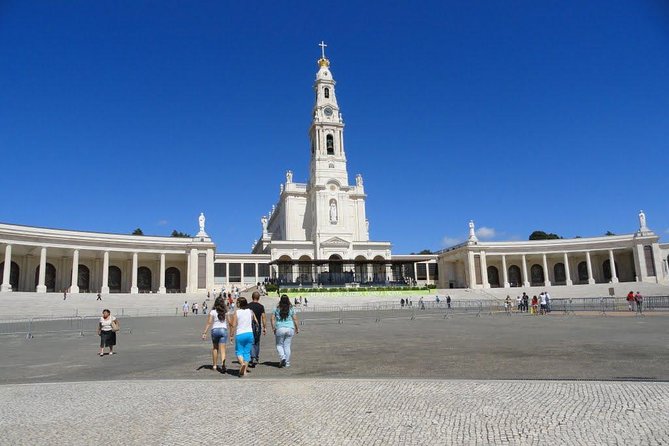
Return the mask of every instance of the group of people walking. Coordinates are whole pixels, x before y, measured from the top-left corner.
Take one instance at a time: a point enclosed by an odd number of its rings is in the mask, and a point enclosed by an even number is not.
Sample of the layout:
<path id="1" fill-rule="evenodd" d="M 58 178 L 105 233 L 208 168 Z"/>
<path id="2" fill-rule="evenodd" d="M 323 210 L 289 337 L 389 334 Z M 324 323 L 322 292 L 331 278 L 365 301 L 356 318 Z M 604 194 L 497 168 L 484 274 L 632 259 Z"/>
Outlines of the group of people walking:
<path id="1" fill-rule="evenodd" d="M 240 365 L 239 376 L 243 378 L 247 373 L 249 368 L 254 368 L 259 362 L 261 336 L 266 335 L 267 324 L 264 306 L 259 302 L 261 294 L 256 291 L 252 295 L 252 302 L 248 303 L 245 297 L 239 297 L 234 307 L 227 302 L 224 297 L 219 296 L 215 301 L 202 334 L 202 340 L 206 339 L 207 333 L 211 328 L 212 354 L 212 369 L 222 372 L 226 372 L 226 345 L 228 341 L 235 344 L 235 355 Z M 290 367 L 292 337 L 299 332 L 298 320 L 288 296 L 282 295 L 276 308 L 272 313 L 270 318 L 272 331 L 274 332 L 276 349 L 279 356 L 279 368 Z"/>

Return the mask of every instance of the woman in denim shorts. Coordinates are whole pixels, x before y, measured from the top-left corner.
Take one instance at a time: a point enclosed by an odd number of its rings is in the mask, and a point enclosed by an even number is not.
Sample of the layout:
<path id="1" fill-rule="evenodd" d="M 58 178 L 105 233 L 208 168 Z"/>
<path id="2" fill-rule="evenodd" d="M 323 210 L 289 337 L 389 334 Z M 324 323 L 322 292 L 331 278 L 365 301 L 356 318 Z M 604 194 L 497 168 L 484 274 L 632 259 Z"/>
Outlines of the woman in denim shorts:
<path id="1" fill-rule="evenodd" d="M 211 327 L 212 351 L 212 370 L 216 370 L 224 374 L 226 370 L 225 364 L 226 354 L 225 348 L 228 338 L 228 322 L 227 309 L 223 298 L 219 297 L 215 301 L 213 308 L 208 315 L 207 322 L 202 334 L 202 340 L 205 340 L 208 329 Z M 219 355 L 221 359 L 221 367 L 218 366 L 218 359 Z"/>

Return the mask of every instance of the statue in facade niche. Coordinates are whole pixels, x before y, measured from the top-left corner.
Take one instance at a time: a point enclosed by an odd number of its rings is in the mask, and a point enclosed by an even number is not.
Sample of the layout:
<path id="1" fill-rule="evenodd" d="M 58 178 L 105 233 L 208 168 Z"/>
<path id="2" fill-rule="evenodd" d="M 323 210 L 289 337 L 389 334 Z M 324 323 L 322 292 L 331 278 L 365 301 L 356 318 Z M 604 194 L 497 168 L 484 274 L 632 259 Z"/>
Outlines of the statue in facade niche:
<path id="1" fill-rule="evenodd" d="M 338 215 L 337 204 L 335 200 L 331 200 L 330 205 L 329 216 L 330 214 L 330 222 L 334 224 L 337 223 L 338 219 Z"/>
<path id="2" fill-rule="evenodd" d="M 356 177 L 356 184 L 358 187 L 363 186 L 363 179 L 361 174 L 357 174 Z"/>
<path id="3" fill-rule="evenodd" d="M 293 173 L 291 170 L 288 170 L 286 173 L 286 183 L 292 183 Z"/>

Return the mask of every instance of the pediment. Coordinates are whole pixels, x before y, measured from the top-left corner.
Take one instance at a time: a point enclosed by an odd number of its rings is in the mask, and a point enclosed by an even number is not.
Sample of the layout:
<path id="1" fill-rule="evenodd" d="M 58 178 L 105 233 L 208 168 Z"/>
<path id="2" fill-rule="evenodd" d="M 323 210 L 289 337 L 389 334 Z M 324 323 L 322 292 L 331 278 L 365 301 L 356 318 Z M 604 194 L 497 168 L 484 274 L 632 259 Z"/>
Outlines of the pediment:
<path id="1" fill-rule="evenodd" d="M 327 247 L 349 247 L 350 243 L 350 242 L 341 238 L 337 237 L 334 237 L 329 239 L 322 242 L 320 246 Z"/>

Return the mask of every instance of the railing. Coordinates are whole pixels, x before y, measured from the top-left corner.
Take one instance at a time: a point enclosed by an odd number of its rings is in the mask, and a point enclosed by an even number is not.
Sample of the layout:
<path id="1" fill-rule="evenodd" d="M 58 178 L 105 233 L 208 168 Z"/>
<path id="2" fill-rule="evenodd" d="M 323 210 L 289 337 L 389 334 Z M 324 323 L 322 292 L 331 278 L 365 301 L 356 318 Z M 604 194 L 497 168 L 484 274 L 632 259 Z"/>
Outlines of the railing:
<path id="1" fill-rule="evenodd" d="M 87 334 L 97 333 L 99 317 L 77 317 L 51 318 L 33 318 L 21 320 L 5 321 L 0 322 L 0 335 L 25 335 L 26 339 L 31 339 L 35 337 L 50 334 L 77 334 L 80 336 Z M 120 332 L 127 333 L 132 333 L 131 325 L 124 323 Z"/>

